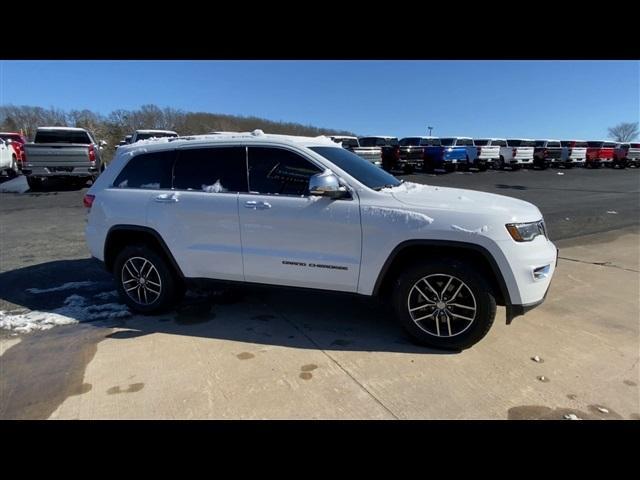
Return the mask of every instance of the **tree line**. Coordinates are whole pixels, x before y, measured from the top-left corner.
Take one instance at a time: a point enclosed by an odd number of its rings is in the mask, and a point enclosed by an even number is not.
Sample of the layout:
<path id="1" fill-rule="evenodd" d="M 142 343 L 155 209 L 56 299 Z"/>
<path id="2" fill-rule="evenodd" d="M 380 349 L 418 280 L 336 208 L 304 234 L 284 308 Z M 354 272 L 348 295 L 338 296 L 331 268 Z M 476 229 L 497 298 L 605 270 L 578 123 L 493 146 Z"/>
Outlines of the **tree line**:
<path id="1" fill-rule="evenodd" d="M 261 129 L 267 133 L 307 136 L 330 135 L 355 135 L 351 132 L 318 127 L 290 122 L 279 122 L 253 116 L 240 116 L 203 112 L 189 112 L 168 107 L 163 109 L 155 105 L 145 105 L 135 110 L 117 109 L 105 115 L 87 109 L 81 110 L 65 110 L 52 107 L 48 109 L 36 106 L 20 105 L 1 105 L 0 110 L 0 130 L 22 132 L 31 142 L 38 126 L 64 126 L 85 128 L 91 132 L 97 141 L 104 140 L 108 143 L 107 150 L 108 157 L 112 154 L 117 144 L 127 135 L 138 129 L 163 129 L 176 131 L 179 135 L 191 135 L 204 134 L 213 131 L 251 131 L 255 129 Z"/>

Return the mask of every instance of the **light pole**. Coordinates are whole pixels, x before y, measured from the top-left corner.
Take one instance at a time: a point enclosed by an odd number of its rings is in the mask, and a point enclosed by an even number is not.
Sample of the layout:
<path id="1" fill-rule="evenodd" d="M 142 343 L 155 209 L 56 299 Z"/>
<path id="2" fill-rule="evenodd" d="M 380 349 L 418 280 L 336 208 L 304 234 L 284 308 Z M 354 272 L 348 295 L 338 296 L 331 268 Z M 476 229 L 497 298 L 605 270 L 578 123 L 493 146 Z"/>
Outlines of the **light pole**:
<path id="1" fill-rule="evenodd" d="M 429 132 L 429 136 L 431 136 L 431 134 L 433 127 L 431 126 L 426 127 L 428 128 Z"/>

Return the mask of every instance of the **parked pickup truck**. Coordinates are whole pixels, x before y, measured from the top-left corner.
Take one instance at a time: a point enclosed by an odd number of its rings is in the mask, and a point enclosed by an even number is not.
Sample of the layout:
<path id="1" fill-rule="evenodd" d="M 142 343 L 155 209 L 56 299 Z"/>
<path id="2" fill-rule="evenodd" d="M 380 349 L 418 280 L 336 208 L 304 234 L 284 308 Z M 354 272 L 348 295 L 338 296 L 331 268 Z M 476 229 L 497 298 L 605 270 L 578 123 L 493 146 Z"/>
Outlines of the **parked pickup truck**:
<path id="1" fill-rule="evenodd" d="M 531 165 L 533 161 L 535 141 L 530 139 L 513 138 L 505 140 L 506 146 L 501 146 L 500 151 L 500 157 L 497 166 L 500 169 L 510 166 L 513 171 L 525 165 Z"/>
<path id="2" fill-rule="evenodd" d="M 560 140 L 546 140 L 535 140 L 533 166 L 541 169 L 545 169 L 552 165 L 558 165 L 562 160 L 563 149 Z"/>
<path id="3" fill-rule="evenodd" d="M 14 150 L 10 142 L 6 140 L 0 139 L 0 174 L 6 175 L 10 178 L 17 176 L 19 172 L 17 158 Z"/>
<path id="4" fill-rule="evenodd" d="M 457 168 L 467 169 L 469 165 L 468 151 L 466 146 L 456 146 L 456 138 L 437 138 L 431 137 L 429 141 L 430 145 L 426 146 L 424 150 L 424 170 L 427 172 L 448 172 L 453 171 Z"/>
<path id="5" fill-rule="evenodd" d="M 132 136 L 129 142 L 132 144 L 138 141 L 153 138 L 178 137 L 178 133 L 174 131 L 164 130 L 152 130 L 147 129 L 143 130 L 136 130 Z"/>
<path id="6" fill-rule="evenodd" d="M 399 159 L 399 143 L 397 137 L 385 136 L 369 136 L 367 137 L 359 137 L 360 149 L 357 151 L 359 156 L 383 168 L 387 168 Z"/>
<path id="7" fill-rule="evenodd" d="M 361 147 L 357 137 L 351 136 L 329 136 L 333 141 L 342 145 L 342 147 L 364 158 L 369 152 L 369 149 L 363 148 Z M 382 163 L 381 159 L 373 162 L 376 166 L 382 167 Z"/>
<path id="8" fill-rule="evenodd" d="M 110 271 L 122 302 L 133 311 L 147 315 L 168 310 L 178 303 L 188 286 L 220 281 L 333 291 L 380 298 L 393 308 L 396 319 L 417 344 L 458 351 L 473 346 L 489 332 L 496 314 L 496 305 L 506 305 L 506 323 L 544 302 L 557 265 L 557 249 L 548 237 L 543 217 L 538 207 L 518 199 L 477 191 L 428 186 L 402 181 L 325 137 L 293 137 L 252 132 L 239 136 L 193 136 L 172 141 L 123 148 L 82 200 L 88 212 L 85 234 L 90 253 Z M 320 297 L 303 308 L 322 317 L 325 305 Z"/>
<path id="9" fill-rule="evenodd" d="M 584 165 L 586 160 L 586 152 L 587 142 L 579 140 L 561 140 L 562 151 L 562 155 L 560 163 L 562 165 L 566 168 L 571 168 L 575 165 Z"/>
<path id="10" fill-rule="evenodd" d="M 16 159 L 18 170 L 22 170 L 23 156 L 23 146 L 26 142 L 26 138 L 19 133 L 15 132 L 0 132 L 0 139 L 5 141 L 5 143 L 10 143 L 12 148 L 13 148 Z"/>
<path id="11" fill-rule="evenodd" d="M 628 166 L 628 151 L 630 147 L 630 143 L 616 143 L 614 150 L 614 155 L 612 160 L 611 165 L 614 169 L 617 165 L 618 168 L 623 169 Z"/>
<path id="12" fill-rule="evenodd" d="M 500 157 L 500 145 L 493 143 L 493 139 L 474 139 L 473 143 L 476 148 L 476 163 L 478 166 L 479 170 L 483 171 L 490 167 L 493 167 Z"/>
<path id="13" fill-rule="evenodd" d="M 31 189 L 37 189 L 48 179 L 54 177 L 64 179 L 77 184 L 83 184 L 90 179 L 95 180 L 104 168 L 101 156 L 101 150 L 107 142 L 101 141 L 99 145 L 87 130 L 82 128 L 60 127 L 38 127 L 33 143 L 26 143 L 24 147 L 25 161 L 23 168 L 23 172 Z"/>
<path id="14" fill-rule="evenodd" d="M 640 143 L 635 142 L 631 142 L 627 151 L 627 165 L 629 166 L 640 167 Z"/>
<path id="15" fill-rule="evenodd" d="M 586 168 L 597 168 L 604 164 L 609 164 L 613 161 L 615 144 L 617 143 L 609 141 L 587 141 L 586 160 Z"/>
<path id="16" fill-rule="evenodd" d="M 400 139 L 398 143 L 398 155 L 390 155 L 386 157 L 387 165 L 383 165 L 386 171 L 399 170 L 406 173 L 410 173 L 416 170 L 423 170 L 425 141 L 425 137 L 417 136 L 413 137 L 405 137 Z"/>

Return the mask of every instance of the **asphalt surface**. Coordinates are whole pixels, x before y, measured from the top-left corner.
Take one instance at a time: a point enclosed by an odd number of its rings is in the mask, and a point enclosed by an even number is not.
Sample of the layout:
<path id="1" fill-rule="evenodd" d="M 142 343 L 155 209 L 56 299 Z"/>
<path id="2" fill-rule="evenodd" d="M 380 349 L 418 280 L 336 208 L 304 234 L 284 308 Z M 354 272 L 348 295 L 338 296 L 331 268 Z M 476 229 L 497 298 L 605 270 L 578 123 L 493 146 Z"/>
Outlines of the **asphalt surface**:
<path id="1" fill-rule="evenodd" d="M 0 418 L 559 418 L 572 412 L 583 418 L 640 418 L 638 395 L 638 228 L 640 224 L 640 169 L 563 170 L 402 175 L 408 181 L 486 191 L 515 197 L 537 204 L 545 217 L 550 237 L 560 246 L 562 258 L 547 302 L 507 328 L 502 308 L 491 331 L 476 347 L 457 355 L 413 346 L 380 306 L 365 299 L 319 293 L 248 292 L 243 296 L 191 298 L 166 315 L 70 325 L 25 335 L 0 332 Z M 72 292 L 93 299 L 114 289 L 113 281 L 90 257 L 84 241 L 85 210 L 81 201 L 86 189 L 73 190 L 53 187 L 48 191 L 0 195 L 0 310 L 23 309 L 49 311 L 59 307 Z M 82 290 L 30 295 L 27 288 L 45 288 L 88 279 L 96 283 Z M 545 363 L 538 365 L 529 359 L 539 354 Z"/>

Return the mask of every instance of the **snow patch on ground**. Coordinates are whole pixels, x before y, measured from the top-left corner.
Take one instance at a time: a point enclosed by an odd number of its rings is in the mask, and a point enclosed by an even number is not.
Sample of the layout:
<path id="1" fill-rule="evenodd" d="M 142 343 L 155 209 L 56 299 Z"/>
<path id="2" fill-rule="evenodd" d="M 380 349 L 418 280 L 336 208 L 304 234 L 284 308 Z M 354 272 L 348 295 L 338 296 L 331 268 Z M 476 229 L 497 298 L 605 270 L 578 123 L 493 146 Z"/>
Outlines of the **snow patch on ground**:
<path id="1" fill-rule="evenodd" d="M 102 292 L 94 295 L 93 298 L 96 298 L 102 300 L 107 300 L 109 299 L 118 297 L 118 293 L 115 289 L 111 291 L 107 292 Z"/>
<path id="2" fill-rule="evenodd" d="M 394 223 L 402 223 L 410 228 L 417 229 L 423 228 L 431 224 L 434 220 L 434 219 L 424 214 L 418 212 L 382 207 L 374 207 L 368 206 L 363 208 L 363 212 L 375 216 L 379 216 L 390 220 Z"/>
<path id="3" fill-rule="evenodd" d="M 44 289 L 32 288 L 25 290 L 29 293 L 37 294 L 61 291 L 81 288 L 96 285 L 96 282 L 90 281 L 81 281 L 77 282 L 68 282 L 62 285 L 55 287 Z"/>
<path id="4" fill-rule="evenodd" d="M 24 313 L 18 313 L 14 311 L 0 311 L 0 328 L 21 333 L 27 333 L 39 330 L 46 330 L 58 325 L 72 324 L 89 321 L 122 318 L 132 315 L 126 305 L 113 303 L 98 305 L 87 305 L 87 298 L 74 294 L 64 299 L 64 306 L 50 312 L 38 311 L 31 311 Z"/>
<path id="5" fill-rule="evenodd" d="M 20 175 L 20 176 L 0 184 L 0 192 L 7 193 L 24 193 L 29 190 L 29 186 L 26 179 L 25 175 Z"/>
<path id="6" fill-rule="evenodd" d="M 455 225 L 451 225 L 451 228 L 454 230 L 468 233 L 477 234 L 484 233 L 488 231 L 490 227 L 486 226 L 486 225 L 476 229 L 468 229 Z"/>

